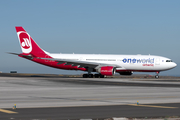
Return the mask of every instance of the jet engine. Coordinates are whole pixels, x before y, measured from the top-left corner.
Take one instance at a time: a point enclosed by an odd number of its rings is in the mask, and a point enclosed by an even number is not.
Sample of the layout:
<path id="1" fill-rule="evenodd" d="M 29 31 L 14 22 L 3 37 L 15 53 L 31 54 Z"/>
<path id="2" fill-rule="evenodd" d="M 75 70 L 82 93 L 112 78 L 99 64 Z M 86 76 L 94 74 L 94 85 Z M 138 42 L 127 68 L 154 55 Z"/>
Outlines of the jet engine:
<path id="1" fill-rule="evenodd" d="M 97 68 L 97 72 L 101 74 L 102 75 L 111 76 L 115 74 L 116 69 L 112 66 L 104 66 L 102 67 L 98 69 Z"/>

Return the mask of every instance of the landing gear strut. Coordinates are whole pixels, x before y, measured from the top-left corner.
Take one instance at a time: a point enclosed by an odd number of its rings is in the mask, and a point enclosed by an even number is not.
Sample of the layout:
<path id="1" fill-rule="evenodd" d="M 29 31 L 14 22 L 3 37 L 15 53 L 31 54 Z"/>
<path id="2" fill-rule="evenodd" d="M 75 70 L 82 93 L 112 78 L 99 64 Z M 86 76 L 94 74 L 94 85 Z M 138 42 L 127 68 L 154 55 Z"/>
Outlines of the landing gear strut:
<path id="1" fill-rule="evenodd" d="M 158 76 L 159 72 L 156 72 L 155 78 L 158 79 L 159 78 L 159 74 Z"/>

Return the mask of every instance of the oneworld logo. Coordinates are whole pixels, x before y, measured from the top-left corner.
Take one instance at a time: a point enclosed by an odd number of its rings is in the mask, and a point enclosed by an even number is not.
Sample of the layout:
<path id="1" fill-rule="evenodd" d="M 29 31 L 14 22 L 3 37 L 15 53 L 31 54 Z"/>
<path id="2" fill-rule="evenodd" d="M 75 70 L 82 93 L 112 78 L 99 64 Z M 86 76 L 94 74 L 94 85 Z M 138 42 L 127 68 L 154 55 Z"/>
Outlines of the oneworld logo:
<path id="1" fill-rule="evenodd" d="M 32 50 L 31 38 L 29 34 L 28 33 L 24 31 L 21 31 L 17 33 L 20 43 L 22 51 L 24 52 L 22 53 L 30 53 Z"/>
<path id="2" fill-rule="evenodd" d="M 154 58 L 142 59 L 138 59 L 132 58 L 134 59 L 129 58 L 125 58 L 121 61 L 123 61 L 123 63 L 152 63 L 150 64 L 154 63 Z"/>

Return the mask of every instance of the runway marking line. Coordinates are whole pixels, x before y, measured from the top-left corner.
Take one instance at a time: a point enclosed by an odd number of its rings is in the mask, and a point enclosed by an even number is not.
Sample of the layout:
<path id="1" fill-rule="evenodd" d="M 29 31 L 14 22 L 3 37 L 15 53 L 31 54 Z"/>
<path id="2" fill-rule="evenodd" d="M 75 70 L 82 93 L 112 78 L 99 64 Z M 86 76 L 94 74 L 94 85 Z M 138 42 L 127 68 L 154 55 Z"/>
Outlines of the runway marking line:
<path id="1" fill-rule="evenodd" d="M 97 100 L 112 100 L 125 99 L 144 99 L 157 98 L 177 98 L 177 96 L 164 96 L 160 97 L 136 97 L 130 98 L 132 97 L 128 98 L 108 98 L 100 99 L 102 98 L 90 99 L 79 99 L 82 100 L 92 100 L 90 101 Z M 77 98 L 76 100 L 78 100 Z"/>
<path id="2" fill-rule="evenodd" d="M 148 105 L 142 105 L 138 104 L 140 105 L 134 104 L 129 104 L 127 105 L 134 106 L 138 106 L 145 107 L 149 107 L 160 108 L 164 108 L 175 109 L 179 107 L 172 107 L 164 106 L 160 106 Z"/>
<path id="3" fill-rule="evenodd" d="M 10 114 L 15 114 L 19 112 L 16 112 L 8 110 L 0 109 L 0 112 L 2 112 Z"/>

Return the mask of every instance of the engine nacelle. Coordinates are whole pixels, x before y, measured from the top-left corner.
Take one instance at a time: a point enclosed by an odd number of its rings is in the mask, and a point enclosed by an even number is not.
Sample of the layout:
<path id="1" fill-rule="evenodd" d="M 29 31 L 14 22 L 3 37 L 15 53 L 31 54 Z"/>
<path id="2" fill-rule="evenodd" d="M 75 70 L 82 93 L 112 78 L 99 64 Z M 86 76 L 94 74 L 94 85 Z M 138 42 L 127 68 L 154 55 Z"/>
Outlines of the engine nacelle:
<path id="1" fill-rule="evenodd" d="M 115 68 L 112 66 L 104 66 L 102 67 L 98 69 L 97 68 L 97 72 L 101 74 L 102 75 L 111 76 L 115 74 Z"/>
<path id="2" fill-rule="evenodd" d="M 132 75 L 134 73 L 131 71 L 129 72 L 119 72 L 120 75 Z"/>

